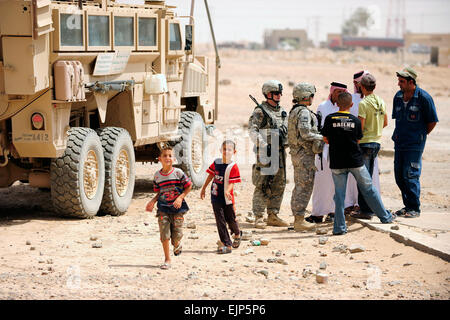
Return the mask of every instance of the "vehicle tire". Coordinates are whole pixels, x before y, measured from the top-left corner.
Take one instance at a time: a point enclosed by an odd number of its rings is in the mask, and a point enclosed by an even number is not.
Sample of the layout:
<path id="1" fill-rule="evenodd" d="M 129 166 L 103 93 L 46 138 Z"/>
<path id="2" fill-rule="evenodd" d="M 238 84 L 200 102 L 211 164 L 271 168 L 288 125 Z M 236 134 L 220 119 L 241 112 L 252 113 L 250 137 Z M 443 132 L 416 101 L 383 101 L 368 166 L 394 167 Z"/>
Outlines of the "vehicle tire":
<path id="1" fill-rule="evenodd" d="M 69 216 L 81 218 L 91 218 L 95 216 L 99 210 L 103 195 L 104 190 L 105 172 L 103 149 L 99 138 L 96 132 L 89 128 L 75 127 L 68 130 L 68 137 L 67 148 L 62 156 L 51 161 L 50 177 L 51 179 L 51 196 L 54 207 L 59 214 Z"/>
<path id="2" fill-rule="evenodd" d="M 208 165 L 207 160 L 207 146 L 208 142 L 205 125 L 202 118 L 198 113 L 190 111 L 181 112 L 181 117 L 178 131 L 181 136 L 181 141 L 175 145 L 174 152 L 178 163 L 177 167 L 181 168 L 191 179 L 194 187 L 199 188 L 203 185 L 207 175 L 206 170 Z"/>
<path id="3" fill-rule="evenodd" d="M 105 187 L 100 212 L 116 216 L 123 215 L 127 210 L 131 202 L 133 194 L 135 181 L 135 154 L 132 140 L 127 130 L 115 127 L 109 127 L 99 130 L 99 135 L 103 149 L 105 164 Z"/>

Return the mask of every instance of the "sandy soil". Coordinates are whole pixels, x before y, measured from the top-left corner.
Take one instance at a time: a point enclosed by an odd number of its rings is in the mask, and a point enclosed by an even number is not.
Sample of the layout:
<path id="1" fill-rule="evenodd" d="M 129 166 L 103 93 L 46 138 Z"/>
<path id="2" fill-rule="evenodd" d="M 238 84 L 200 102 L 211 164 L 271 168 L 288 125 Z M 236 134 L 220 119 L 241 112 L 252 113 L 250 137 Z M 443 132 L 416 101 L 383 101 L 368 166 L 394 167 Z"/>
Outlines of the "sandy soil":
<path id="1" fill-rule="evenodd" d="M 386 234 L 375 232 L 357 223 L 349 222 L 349 233 L 344 236 L 331 236 L 331 224 L 321 225 L 328 231 L 326 244 L 319 244 L 320 235 L 313 232 L 298 233 L 281 228 L 255 229 L 244 219 L 250 211 L 253 188 L 251 181 L 251 162 L 246 142 L 239 148 L 241 174 L 244 181 L 238 188 L 237 205 L 238 216 L 242 230 L 253 231 L 253 239 L 269 238 L 269 246 L 252 246 L 249 241 L 243 241 L 240 248 L 227 255 L 216 255 L 217 230 L 208 195 L 205 201 L 199 200 L 199 190 L 195 190 L 186 198 L 192 210 L 186 216 L 186 225 L 194 222 L 196 229 L 184 228 L 183 254 L 172 258 L 172 267 L 168 272 L 158 268 L 163 259 L 156 218 L 144 211 L 145 204 L 153 194 L 150 180 L 159 165 L 139 164 L 137 181 L 133 201 L 126 215 L 120 217 L 100 216 L 90 220 L 73 220 L 56 217 L 51 211 L 49 193 L 33 189 L 20 183 L 0 191 L 0 299 L 445 299 L 450 299 L 450 271 L 448 263 L 441 259 L 396 242 Z M 307 81 L 315 84 L 318 92 L 314 108 L 327 97 L 329 82 L 337 80 L 351 85 L 353 73 L 362 69 L 369 69 L 378 80 L 377 93 L 387 102 L 389 114 L 392 109 L 392 98 L 397 89 L 395 71 L 402 69 L 401 57 L 395 54 L 361 53 L 332 53 L 326 50 L 313 50 L 302 52 L 234 51 L 222 51 L 221 79 L 229 79 L 232 84 L 220 86 L 220 115 L 216 134 L 232 127 L 236 137 L 247 121 L 254 106 L 248 97 L 249 93 L 261 100 L 260 87 L 265 80 L 274 78 L 286 83 L 281 105 L 290 110 L 291 88 L 288 81 Z M 426 65 L 424 56 L 405 56 L 405 62 L 414 63 L 419 74 L 419 84 L 434 97 L 440 122 L 429 138 L 424 155 L 422 186 L 423 211 L 448 212 L 450 142 L 449 115 L 450 92 L 449 87 L 450 70 Z M 393 157 L 383 156 L 380 160 L 382 197 L 388 208 L 397 209 L 401 207 L 401 198 L 393 177 Z M 292 167 L 288 167 L 288 181 L 280 216 L 287 221 L 293 222 L 289 204 L 292 188 Z M 393 130 L 393 122 L 384 130 L 383 147 L 388 150 L 394 148 L 390 136 Z M 333 249 L 341 245 L 349 246 L 362 245 L 365 250 L 357 253 L 337 252 Z M 328 284 L 317 284 L 315 274 L 316 269 L 328 274 Z M 211 150 L 211 156 L 218 156 L 215 145 Z M 323 261 L 327 264 L 325 270 L 318 269 Z"/>

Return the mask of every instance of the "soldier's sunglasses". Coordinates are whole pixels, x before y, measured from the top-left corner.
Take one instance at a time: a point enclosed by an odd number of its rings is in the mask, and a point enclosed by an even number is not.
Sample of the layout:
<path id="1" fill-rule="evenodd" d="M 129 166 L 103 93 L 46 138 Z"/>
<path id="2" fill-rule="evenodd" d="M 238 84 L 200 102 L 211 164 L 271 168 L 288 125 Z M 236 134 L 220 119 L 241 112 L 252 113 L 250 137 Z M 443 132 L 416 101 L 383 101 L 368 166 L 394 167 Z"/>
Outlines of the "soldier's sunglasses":
<path id="1" fill-rule="evenodd" d="M 279 91 L 272 91 L 272 93 L 271 91 L 272 95 L 281 95 L 283 94 Z"/>

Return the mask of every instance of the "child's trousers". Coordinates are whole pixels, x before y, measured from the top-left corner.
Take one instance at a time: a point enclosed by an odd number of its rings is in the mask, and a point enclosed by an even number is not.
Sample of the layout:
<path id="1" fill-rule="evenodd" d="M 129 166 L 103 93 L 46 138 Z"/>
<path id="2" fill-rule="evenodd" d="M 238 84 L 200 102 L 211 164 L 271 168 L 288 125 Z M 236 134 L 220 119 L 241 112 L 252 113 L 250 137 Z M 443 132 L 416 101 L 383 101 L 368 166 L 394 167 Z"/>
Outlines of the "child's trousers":
<path id="1" fill-rule="evenodd" d="M 233 204 L 228 205 L 216 203 L 213 202 L 212 204 L 215 216 L 218 231 L 220 240 L 225 246 L 231 246 L 232 244 L 227 228 L 227 223 L 232 234 L 239 235 L 239 227 L 237 222 Z"/>

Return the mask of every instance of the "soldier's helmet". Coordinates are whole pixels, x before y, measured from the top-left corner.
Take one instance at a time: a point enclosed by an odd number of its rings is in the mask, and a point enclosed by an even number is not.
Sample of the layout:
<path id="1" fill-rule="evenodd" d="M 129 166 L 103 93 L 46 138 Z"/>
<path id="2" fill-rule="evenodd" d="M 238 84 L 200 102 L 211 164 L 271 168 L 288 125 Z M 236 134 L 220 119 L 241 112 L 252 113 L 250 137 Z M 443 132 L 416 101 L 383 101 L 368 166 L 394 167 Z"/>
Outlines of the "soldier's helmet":
<path id="1" fill-rule="evenodd" d="M 315 86 L 308 83 L 299 83 L 294 86 L 293 91 L 293 98 L 298 102 L 305 100 L 312 96 L 316 93 L 316 89 Z"/>
<path id="2" fill-rule="evenodd" d="M 282 93 L 283 87 L 281 83 L 277 80 L 269 80 L 264 83 L 262 87 L 262 92 L 264 96 L 271 92 L 278 92 Z"/>

